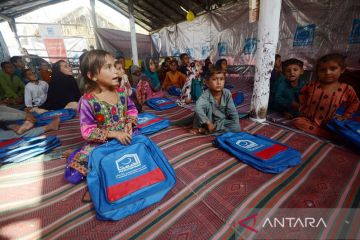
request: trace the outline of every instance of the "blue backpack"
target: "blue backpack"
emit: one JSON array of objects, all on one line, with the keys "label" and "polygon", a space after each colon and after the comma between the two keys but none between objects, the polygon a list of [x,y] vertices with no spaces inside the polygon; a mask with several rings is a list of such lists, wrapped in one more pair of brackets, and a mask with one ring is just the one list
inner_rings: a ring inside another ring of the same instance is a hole
[{"label": "blue backpack", "polygon": [[232,93],[232,97],[235,105],[236,106],[240,105],[244,100],[245,98],[243,92],[239,91],[237,92]]},{"label": "blue backpack", "polygon": [[328,128],[333,132],[338,135],[342,137],[349,143],[357,147],[360,147],[360,122],[351,120],[343,121],[341,121],[336,119],[332,119],[327,125]]},{"label": "blue backpack", "polygon": [[[63,121],[69,120],[75,117],[76,115],[76,111],[73,109],[61,109],[59,110],[49,111],[41,114],[33,113],[34,117],[35,115],[36,121],[35,126],[43,126],[48,124],[52,121],[55,116],[60,116],[60,122],[65,122]],[[16,122],[19,124],[21,124],[25,121],[21,120]]]},{"label": "blue backpack", "polygon": [[96,148],[91,152],[88,163],[89,172],[87,178],[87,183],[93,204],[96,211],[96,215],[99,220],[119,220],[137,212],[161,200],[173,187],[176,181],[175,173],[165,156],[158,146],[148,138],[142,135],[138,135],[133,137],[131,145],[125,146],[121,144],[115,139]]},{"label": "blue backpack", "polygon": [[148,113],[141,113],[139,114],[138,115],[138,122],[136,127],[138,128],[141,133],[145,135],[149,135],[159,131],[166,128],[170,125],[170,120],[162,118],[154,114]]},{"label": "blue backpack", "polygon": [[41,154],[48,151],[61,145],[59,139],[55,136],[48,136],[50,137],[42,136],[37,137],[29,137],[21,138],[0,142],[0,162],[4,164],[7,163],[12,163],[21,162]]},{"label": "blue backpack", "polygon": [[216,138],[215,143],[221,148],[235,156],[239,160],[265,173],[279,173],[290,167],[296,166],[301,160],[301,156],[300,152],[292,148],[260,135],[253,135],[243,132],[238,133],[226,133],[221,135]]},{"label": "blue backpack", "polygon": [[169,90],[167,90],[170,95],[176,96],[180,96],[181,94],[181,89],[177,87],[173,86],[172,86],[167,89]]},{"label": "blue backpack", "polygon": [[148,99],[146,102],[148,106],[156,110],[164,110],[173,108],[177,106],[177,104],[169,99],[165,98],[150,98],[152,99]]}]

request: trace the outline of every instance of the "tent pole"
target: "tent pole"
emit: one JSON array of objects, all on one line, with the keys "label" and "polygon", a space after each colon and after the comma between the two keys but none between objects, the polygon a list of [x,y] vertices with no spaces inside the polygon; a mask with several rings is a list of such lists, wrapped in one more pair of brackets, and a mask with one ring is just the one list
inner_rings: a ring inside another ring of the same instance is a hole
[{"label": "tent pole", "polygon": [[131,39],[132,55],[133,65],[138,65],[138,53],[136,37],[135,22],[135,20],[133,14],[133,9],[134,11],[133,4],[133,0],[129,0],[128,4],[129,16],[130,29]]},{"label": "tent pole", "polygon": [[14,34],[20,53],[22,50],[22,46],[18,36],[17,31],[15,20],[13,17],[9,22],[8,20],[8,23],[11,29]]},{"label": "tent pole", "polygon": [[97,25],[97,21],[95,9],[95,0],[90,0],[91,10],[91,18],[93,26],[93,28],[95,39],[95,49],[98,49],[100,47],[98,42],[98,38],[96,36],[96,30],[98,26]]},{"label": "tent pole", "polygon": [[258,38],[256,57],[255,73],[254,80],[254,88],[251,101],[250,115],[251,119],[258,122],[262,122],[266,121],[266,117],[269,98],[269,80],[274,66],[275,56],[279,34],[279,23],[281,8],[281,0],[260,0],[260,9],[257,38]]}]

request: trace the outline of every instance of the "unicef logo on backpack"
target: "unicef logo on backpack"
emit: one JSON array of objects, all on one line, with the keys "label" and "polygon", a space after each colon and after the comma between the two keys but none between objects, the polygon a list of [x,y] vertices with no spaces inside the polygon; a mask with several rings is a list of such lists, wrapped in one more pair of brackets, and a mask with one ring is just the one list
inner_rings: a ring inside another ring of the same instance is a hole
[{"label": "unicef logo on backpack", "polygon": [[253,151],[257,149],[262,147],[264,145],[260,145],[250,140],[238,140],[236,143],[236,145],[249,151]]},{"label": "unicef logo on backpack", "polygon": [[141,117],[143,118],[138,118],[138,124],[142,124],[149,120],[149,118],[147,117]]},{"label": "unicef logo on backpack", "polygon": [[167,102],[166,100],[160,100],[156,101],[157,104],[161,104]]},{"label": "unicef logo on backpack", "polygon": [[139,158],[137,154],[126,154],[117,160],[116,161],[116,165],[119,172],[120,173],[122,173],[141,166],[141,163]]}]

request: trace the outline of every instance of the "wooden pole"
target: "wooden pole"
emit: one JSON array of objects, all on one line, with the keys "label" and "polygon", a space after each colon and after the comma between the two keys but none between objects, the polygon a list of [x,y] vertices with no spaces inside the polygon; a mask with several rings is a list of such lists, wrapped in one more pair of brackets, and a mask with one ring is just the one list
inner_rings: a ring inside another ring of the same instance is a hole
[{"label": "wooden pole", "polygon": [[135,24],[135,20],[133,14],[134,9],[133,6],[133,0],[129,0],[128,5],[129,15],[129,19],[130,29],[131,39],[132,55],[133,65],[138,65],[138,55],[137,46],[136,35]]},{"label": "wooden pole", "polygon": [[260,13],[258,27],[258,42],[256,54],[256,60],[254,82],[254,88],[251,102],[250,115],[251,119],[260,122],[264,122],[266,119],[269,97],[270,86],[269,86],[271,73],[273,69],[275,60],[275,54],[277,46],[279,34],[279,23],[281,8],[281,0],[260,0]]}]

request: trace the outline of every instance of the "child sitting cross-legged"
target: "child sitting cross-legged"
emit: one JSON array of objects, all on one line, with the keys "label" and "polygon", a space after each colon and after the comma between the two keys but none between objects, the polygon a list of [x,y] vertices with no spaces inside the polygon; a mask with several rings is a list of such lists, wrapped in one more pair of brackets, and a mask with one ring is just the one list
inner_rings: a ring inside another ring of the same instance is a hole
[{"label": "child sitting cross-legged", "polygon": [[175,59],[171,59],[169,65],[170,71],[167,72],[166,75],[165,79],[162,85],[162,88],[166,90],[168,90],[169,87],[174,86],[178,88],[182,88],[185,82],[186,82],[187,76],[181,72],[177,70],[178,66],[177,62]]},{"label": "child sitting cross-legged", "polygon": [[25,87],[25,103],[26,107],[30,109],[30,111],[34,111],[38,113],[41,113],[45,111],[38,108],[38,106],[40,106],[45,103],[45,102],[47,98],[48,87],[49,87],[48,83],[42,80],[38,80],[34,73],[33,73],[31,69],[25,69],[23,72],[23,79],[24,79],[28,82]]},{"label": "child sitting cross-legged", "polygon": [[300,91],[304,85],[302,77],[304,71],[303,68],[303,62],[297,59],[293,58],[287,60],[283,62],[284,77],[282,74],[276,83],[274,97],[271,108],[283,114],[288,118],[293,118],[299,116],[299,97]]},{"label": "child sitting cross-legged", "polygon": [[[358,110],[359,104],[359,100],[353,88],[347,84],[338,81],[345,68],[344,57],[339,54],[329,54],[322,57],[318,60],[316,68],[318,79],[318,81],[311,82],[302,89],[300,95],[300,117],[296,118],[292,121],[293,126],[308,133],[327,138],[333,138],[332,134],[326,129],[326,124],[333,118],[344,120],[349,118]],[[340,117],[336,111],[343,108],[344,112]]]},{"label": "child sitting cross-legged", "polygon": [[205,84],[207,85],[208,89],[204,91],[196,103],[195,116],[193,124],[193,129],[190,131],[194,134],[208,134],[212,133],[216,134],[220,134],[224,132],[240,132],[239,116],[233,101],[230,90],[224,89],[225,81],[225,74],[222,70],[214,69],[205,77]]}]

